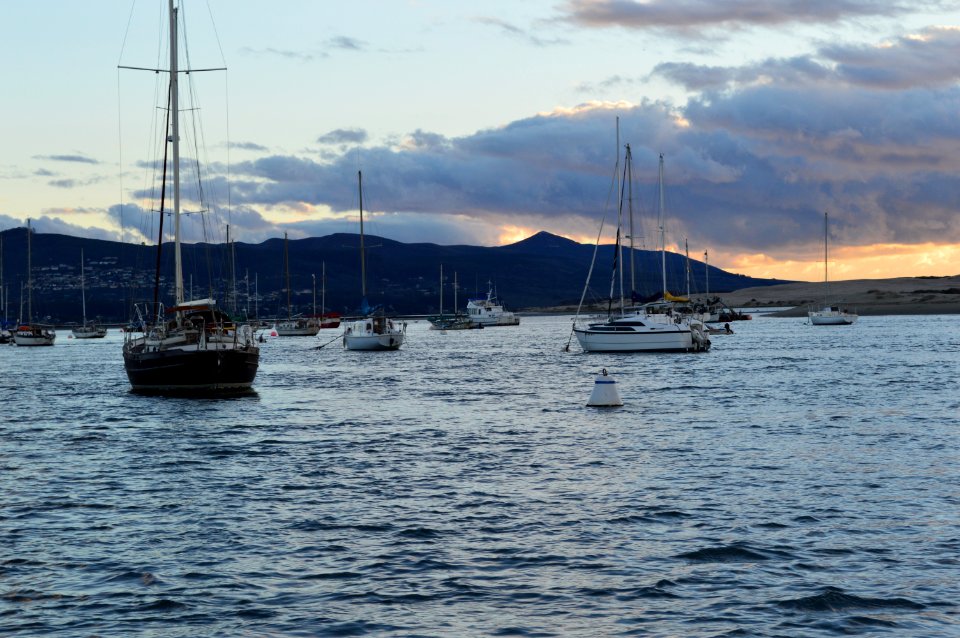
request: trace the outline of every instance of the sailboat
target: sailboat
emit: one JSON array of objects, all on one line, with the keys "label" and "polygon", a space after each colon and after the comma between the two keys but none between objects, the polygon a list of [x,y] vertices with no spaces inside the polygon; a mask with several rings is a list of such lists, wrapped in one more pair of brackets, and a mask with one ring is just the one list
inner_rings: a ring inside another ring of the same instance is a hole
[{"label": "sailboat", "polygon": [[314,286],[314,308],[313,317],[292,316],[290,276],[287,233],[284,233],[284,257],[287,298],[287,319],[277,322],[274,328],[278,336],[314,336],[320,331],[320,324],[316,318],[316,298]]},{"label": "sailboat", "polygon": [[[166,109],[167,123],[163,130],[164,148],[164,176],[161,194],[157,267],[152,308],[136,308],[142,333],[126,332],[123,350],[125,371],[134,391],[153,393],[212,393],[249,390],[254,380],[259,366],[259,350],[251,326],[235,324],[226,313],[218,308],[214,299],[185,300],[181,256],[180,129],[179,81],[181,72],[188,74],[199,69],[180,70],[178,66],[178,19],[180,8],[168,0],[170,55],[168,104]],[[159,299],[160,267],[163,232],[164,202],[166,198],[167,171],[166,158],[168,145],[172,162],[173,207],[171,212],[174,225],[174,306],[165,309]]]},{"label": "sailboat", "polygon": [[439,303],[440,311],[439,315],[428,317],[432,330],[463,330],[475,328],[482,328],[483,326],[479,324],[473,324],[468,317],[459,312],[457,306],[457,296],[458,286],[455,272],[454,277],[454,305],[453,314],[445,314],[443,308],[443,289],[444,285],[443,266],[441,263],[440,270],[440,288]]},{"label": "sailboat", "polygon": [[[27,289],[28,293],[27,322],[20,321],[18,326],[13,335],[14,343],[19,346],[50,346],[54,345],[56,334],[52,326],[34,323],[32,313],[32,293],[33,289],[31,243],[32,231],[29,218],[27,224]],[[21,298],[21,315],[22,313],[22,296]]]},{"label": "sailboat", "polygon": [[393,320],[386,316],[382,308],[369,308],[366,296],[366,272],[364,242],[363,211],[362,172],[358,171],[359,208],[360,214],[360,237],[361,283],[362,300],[361,307],[362,318],[344,323],[343,345],[348,350],[379,351],[400,349],[405,337],[406,323]]},{"label": "sailboat", "polygon": [[[620,182],[619,155],[618,150],[617,173],[619,199],[618,222],[606,321],[579,324],[579,309],[572,330],[584,352],[692,352],[709,350],[710,342],[703,323],[673,312],[669,308],[670,295],[666,288],[665,246],[663,216],[663,154],[659,157],[660,226],[664,301],[657,305],[667,308],[666,312],[653,312],[647,307],[627,310],[624,295],[621,239],[623,222],[624,184],[630,179],[632,160],[630,147],[627,143],[625,154],[624,179]],[[614,308],[614,290],[619,275],[619,308]],[[586,293],[585,285],[581,306]]]},{"label": "sailboat", "polygon": [[326,283],[325,266],[325,262],[322,263],[321,288],[321,313],[319,318],[321,329],[334,329],[340,327],[341,318],[339,313],[335,312],[327,312],[325,304],[325,287]]},{"label": "sailboat", "polygon": [[829,296],[828,257],[828,215],[825,211],[824,217],[824,301],[822,309],[808,311],[809,322],[813,325],[851,325],[858,319],[858,315],[834,305],[830,305]]},{"label": "sailboat", "polygon": [[90,321],[87,320],[85,298],[85,279],[84,275],[85,265],[83,255],[83,251],[81,248],[81,291],[82,303],[83,321],[82,325],[72,330],[74,338],[82,339],[101,338],[105,337],[107,333],[107,329],[101,325],[96,320]]}]

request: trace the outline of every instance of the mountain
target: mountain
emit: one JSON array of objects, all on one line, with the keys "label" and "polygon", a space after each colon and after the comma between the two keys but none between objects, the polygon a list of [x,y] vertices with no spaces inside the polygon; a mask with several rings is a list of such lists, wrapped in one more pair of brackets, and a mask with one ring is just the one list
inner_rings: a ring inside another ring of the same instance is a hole
[{"label": "mountain", "polygon": [[[426,314],[438,311],[440,263],[444,266],[446,310],[452,309],[454,272],[460,281],[459,306],[464,307],[468,297],[485,296],[489,280],[510,310],[578,303],[595,247],[543,232],[519,242],[501,247],[447,246],[425,243],[408,244],[373,236],[366,236],[368,300],[404,314]],[[81,247],[85,253],[88,316],[99,316],[108,321],[127,321],[132,303],[152,300],[157,246],[138,245],[53,234],[33,234],[34,316],[61,323],[80,320],[81,308],[79,267]],[[326,302],[328,309],[351,314],[360,304],[359,234],[339,234],[289,241],[293,312],[312,312],[314,275],[318,306],[321,301],[321,272],[325,262],[327,275]],[[283,240],[278,238],[257,244],[235,243],[233,253],[237,284],[236,311],[270,317],[287,314],[283,261]],[[233,304],[229,283],[231,258],[227,245],[183,244],[184,285],[192,297],[212,296],[229,307]],[[20,287],[26,280],[26,228],[2,231],[2,268],[9,320],[18,318]],[[638,292],[644,295],[660,293],[660,253],[638,250],[635,254]],[[614,246],[604,244],[599,248],[587,301],[605,299],[609,289]],[[729,273],[711,266],[709,272],[710,293],[784,283]],[[679,254],[667,253],[668,288],[675,293],[685,292],[686,259]],[[691,292],[703,292],[706,288],[704,263],[690,259]],[[172,270],[172,244],[163,244],[160,257],[164,274]],[[161,301],[171,305],[172,277],[166,274],[161,279]]]}]

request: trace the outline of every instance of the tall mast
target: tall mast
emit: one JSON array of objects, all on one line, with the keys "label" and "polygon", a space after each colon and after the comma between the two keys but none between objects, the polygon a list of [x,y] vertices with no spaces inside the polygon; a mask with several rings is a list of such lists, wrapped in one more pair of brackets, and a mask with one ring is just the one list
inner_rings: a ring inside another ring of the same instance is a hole
[{"label": "tall mast", "polygon": [[290,275],[288,249],[288,241],[287,234],[285,231],[284,238],[284,264],[286,280],[287,301],[288,319],[291,319],[291,308]]},{"label": "tall mast", "polygon": [[634,225],[632,202],[632,155],[629,142],[626,146],[625,169],[625,174],[627,178],[628,205],[629,221],[629,235],[630,267],[631,301],[636,290],[635,277],[635,266]]},{"label": "tall mast", "polygon": [[28,298],[27,312],[28,324],[32,324],[32,266],[31,243],[31,237],[32,233],[31,228],[31,222],[28,217],[27,224],[27,254],[28,270],[27,274],[28,278],[27,284]]},{"label": "tall mast", "polygon": [[454,315],[456,315],[458,310],[457,305],[458,307],[458,297],[457,299],[458,288],[457,273],[455,270],[454,283]]},{"label": "tall mast", "polygon": [[361,267],[362,289],[362,299],[366,298],[365,260],[364,243],[363,215],[362,188],[362,171],[358,171],[359,210],[360,216],[360,247]]},{"label": "tall mast", "polygon": [[85,298],[84,261],[84,256],[83,249],[81,249],[81,271],[80,269],[81,281],[82,305],[83,321],[83,325],[86,326],[86,313]]},{"label": "tall mast", "polygon": [[443,316],[443,266],[441,262],[440,267],[440,301],[439,305],[440,309],[440,313],[441,319]]},{"label": "tall mast", "polygon": [[313,316],[315,317],[317,316],[316,311],[316,279],[315,274],[311,274],[312,279],[313,291]]},{"label": "tall mast", "polygon": [[620,314],[624,317],[624,289],[623,260],[621,234],[623,210],[623,185],[621,178],[619,167],[619,154],[620,142],[619,117],[617,117],[617,181],[618,203],[618,210],[617,253],[618,270],[620,294]]},{"label": "tall mast", "polygon": [[230,237],[230,225],[226,224],[226,239],[230,252],[230,307],[232,312],[236,314],[237,308],[237,291],[236,280],[235,257],[235,248],[234,243]]},{"label": "tall mast", "polygon": [[321,325],[325,310],[325,283],[326,279],[325,274],[325,260],[322,264],[321,287]]},{"label": "tall mast", "polygon": [[708,256],[708,252],[706,249],[704,253],[705,277],[706,297],[709,298],[709,275]]},{"label": "tall mast", "polygon": [[665,259],[665,222],[664,199],[663,170],[664,172],[664,158],[662,152],[659,156],[659,175],[658,179],[659,187],[659,201],[660,215],[659,224],[661,251],[662,271],[662,287],[665,300],[667,292]]},{"label": "tall mast", "polygon": [[177,17],[179,9],[174,6],[174,0],[169,0],[170,24],[170,114],[173,157],[174,215],[175,284],[175,297],[176,305],[181,305],[184,300],[184,292],[181,255],[180,198],[180,176],[179,172],[180,156],[179,123],[178,75],[177,40]]},{"label": "tall mast", "polygon": [[825,293],[825,306],[827,306],[829,302],[829,290],[828,267],[828,254],[827,250],[828,238],[828,214],[826,211],[824,214],[824,271]]},{"label": "tall mast", "polygon": [[685,267],[686,285],[686,296],[689,300],[690,294],[690,269],[689,252],[687,240],[685,237],[685,249],[686,263]]}]

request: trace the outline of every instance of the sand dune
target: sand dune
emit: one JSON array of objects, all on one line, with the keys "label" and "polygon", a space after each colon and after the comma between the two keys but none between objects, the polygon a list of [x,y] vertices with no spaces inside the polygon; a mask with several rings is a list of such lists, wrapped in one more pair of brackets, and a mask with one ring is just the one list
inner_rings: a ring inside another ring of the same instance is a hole
[{"label": "sand dune", "polygon": [[[960,313],[960,275],[947,277],[910,277],[887,279],[867,279],[830,282],[829,289],[832,303],[857,312],[862,315],[907,314],[933,314]],[[806,314],[809,305],[823,305],[825,288],[823,282],[799,282],[772,286],[747,288],[719,295],[727,305],[735,307],[762,307],[767,306],[788,307],[792,309],[775,313],[780,316],[801,316]]]}]

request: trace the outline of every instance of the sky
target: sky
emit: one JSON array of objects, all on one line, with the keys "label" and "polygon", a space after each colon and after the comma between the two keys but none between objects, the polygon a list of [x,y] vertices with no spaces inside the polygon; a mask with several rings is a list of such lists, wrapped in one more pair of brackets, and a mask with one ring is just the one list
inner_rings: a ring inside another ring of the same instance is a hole
[{"label": "sky", "polygon": [[[604,219],[603,241],[611,241],[616,223],[614,183],[627,144],[631,146],[635,245],[656,249],[659,207],[658,160],[663,154],[663,214],[668,249],[682,250],[734,273],[811,281],[823,277],[824,213],[828,213],[831,279],[956,275],[960,266],[960,1],[918,0],[646,0],[391,0],[313,1],[183,0],[187,42],[180,67],[212,70],[183,76],[196,102],[181,101],[181,118],[200,141],[184,141],[185,166],[202,168],[204,200],[186,187],[185,210],[211,210],[211,217],[186,216],[186,240],[219,239],[226,221],[234,240],[253,243],[288,233],[291,239],[359,230],[357,172],[363,170],[365,231],[401,241],[494,246],[512,243],[541,230],[592,243]],[[167,68],[163,0],[5,2],[0,29],[2,112],[0,119],[0,230],[31,223],[37,231],[128,241],[155,241],[154,169],[161,147],[165,75],[117,67]]]}]

